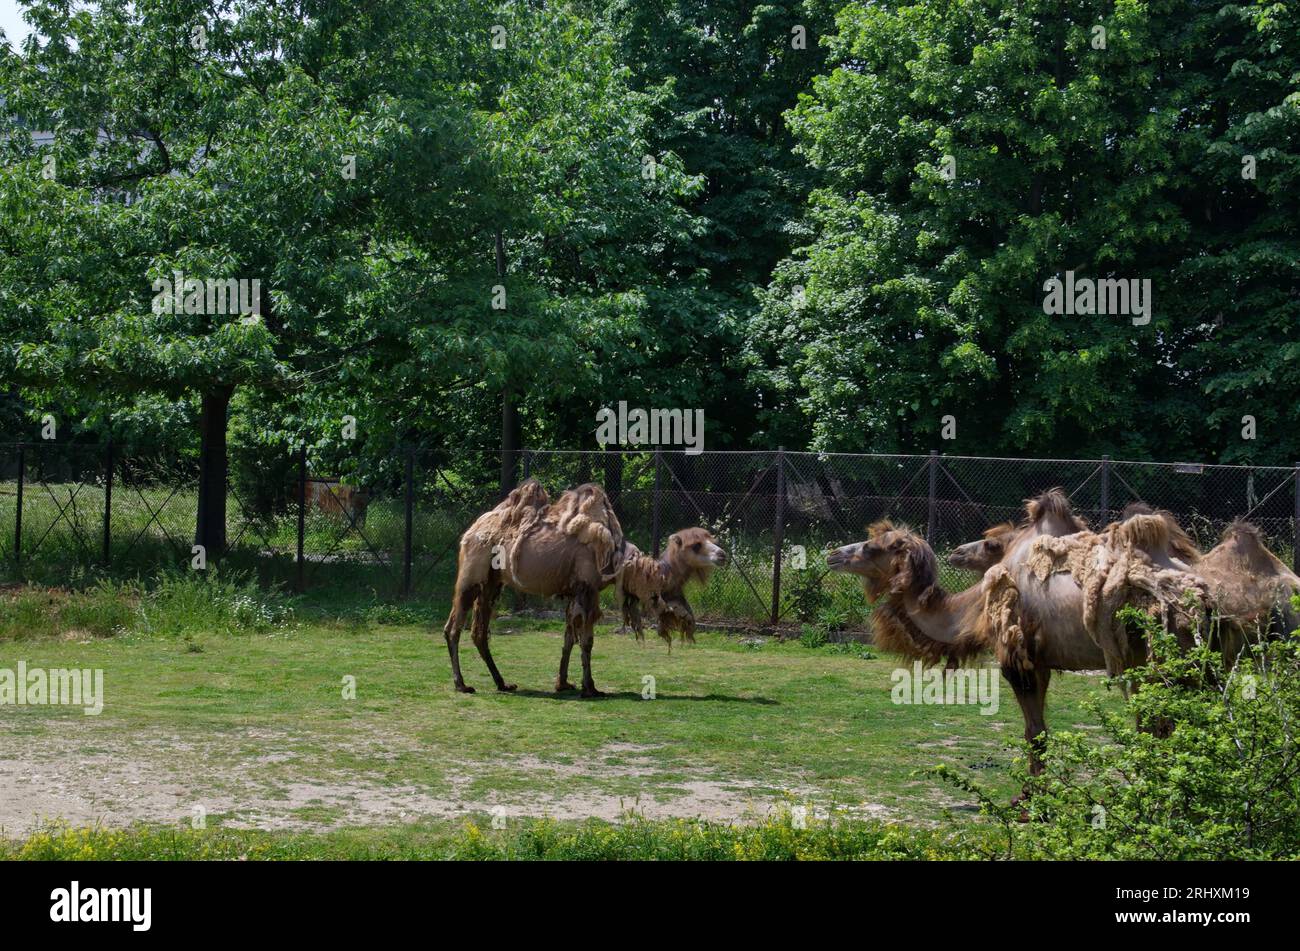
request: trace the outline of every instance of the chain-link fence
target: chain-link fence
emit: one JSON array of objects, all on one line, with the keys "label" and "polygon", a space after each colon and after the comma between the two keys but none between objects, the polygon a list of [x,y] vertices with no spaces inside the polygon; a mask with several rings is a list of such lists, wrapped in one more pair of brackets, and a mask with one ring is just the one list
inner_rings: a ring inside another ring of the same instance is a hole
[{"label": "chain-link fence", "polygon": [[[589,480],[605,485],[628,537],[646,552],[659,553],[676,529],[707,526],[731,555],[729,564],[691,598],[700,618],[754,627],[814,620],[851,628],[865,624],[867,607],[853,578],[825,572],[825,548],[864,538],[868,524],[887,517],[923,533],[941,555],[997,523],[1022,518],[1024,500],[1058,485],[1068,493],[1077,512],[1097,528],[1114,519],[1129,502],[1141,500],[1174,513],[1203,549],[1213,546],[1226,524],[1240,517],[1260,525],[1276,554],[1295,564],[1300,491],[1297,469],[1099,460],[1058,460],[919,455],[818,454],[791,452],[571,451],[521,450],[506,465],[507,479],[536,478],[553,494]],[[454,580],[458,537],[476,516],[502,497],[502,453],[405,449],[340,479],[306,452],[291,454],[232,447],[224,548],[215,559],[296,590],[336,591],[346,596],[447,598]],[[199,503],[197,464],[105,445],[45,442],[0,444],[0,569],[12,577],[64,585],[103,571],[132,575],[191,567]],[[943,581],[954,589],[973,583],[974,576],[945,566]]]}]

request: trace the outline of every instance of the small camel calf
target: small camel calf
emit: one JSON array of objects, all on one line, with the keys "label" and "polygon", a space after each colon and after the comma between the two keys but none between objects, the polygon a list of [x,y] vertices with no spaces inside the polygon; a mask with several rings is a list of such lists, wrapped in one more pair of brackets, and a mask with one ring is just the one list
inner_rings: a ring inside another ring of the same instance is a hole
[{"label": "small camel calf", "polygon": [[642,553],[632,543],[627,543],[623,562],[616,579],[616,603],[622,611],[624,626],[634,630],[638,639],[643,637],[642,608],[648,609],[655,618],[659,637],[671,645],[673,630],[679,630],[681,641],[694,641],[695,620],[693,612],[683,590],[691,580],[706,583],[713,569],[726,565],[727,555],[708,530],[699,527],[684,529],[671,536],[662,558],[656,559]]}]

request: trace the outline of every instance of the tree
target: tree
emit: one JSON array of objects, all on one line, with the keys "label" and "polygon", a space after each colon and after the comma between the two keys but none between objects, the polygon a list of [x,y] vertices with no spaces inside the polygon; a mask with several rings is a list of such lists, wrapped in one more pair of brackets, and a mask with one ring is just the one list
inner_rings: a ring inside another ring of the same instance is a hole
[{"label": "tree", "polygon": [[[1156,458],[1223,450],[1203,429],[1206,417],[1215,423],[1215,394],[1238,385],[1260,390],[1294,354],[1284,348],[1247,380],[1225,371],[1206,296],[1233,314],[1229,323],[1248,336],[1276,323],[1295,300],[1294,227],[1281,223],[1279,194],[1294,175],[1295,45],[1280,38],[1292,14],[1242,5],[1005,3],[986,0],[931,0],[892,6],[851,3],[841,9],[831,47],[835,70],[818,78],[791,117],[802,153],[828,177],[809,202],[808,221],[816,236],[779,267],[751,336],[757,383],[783,409],[779,425],[810,424],[817,448],[897,450],[938,446],[942,417],[957,416],[958,446],[977,451],[1115,453]],[[1155,298],[1149,324],[1120,316],[1062,316],[1045,313],[1046,282],[1069,271],[1093,279],[1150,280]],[[1251,229],[1262,232],[1271,278],[1253,286],[1271,302],[1268,319],[1227,288],[1195,286],[1216,268],[1242,268]],[[1226,174],[1246,128],[1276,164],[1269,184],[1241,183]],[[1295,437],[1274,430],[1272,459],[1294,452]],[[1236,51],[1271,52],[1267,63],[1228,62]],[[1269,124],[1252,118],[1246,100],[1272,104]],[[1202,222],[1206,202],[1214,206],[1212,235]]]},{"label": "tree", "polygon": [[[460,390],[526,387],[580,362],[577,326],[594,302],[616,298],[621,283],[605,259],[584,265],[600,283],[578,287],[546,255],[580,258],[627,237],[626,222],[646,230],[675,227],[674,193],[688,181],[673,169],[649,188],[640,180],[637,102],[590,25],[558,8],[543,15],[527,4],[380,2],[361,13],[332,4],[304,3],[286,13],[278,3],[227,4],[105,2],[75,13],[66,2],[41,0],[28,11],[42,38],[0,61],[8,112],[29,129],[53,130],[52,147],[14,134],[0,196],[6,223],[4,375],[42,406],[61,405],[89,426],[147,393],[195,402],[202,439],[198,541],[216,555],[225,548],[226,437],[231,401],[268,424],[255,438],[301,444],[309,432],[327,449],[346,414],[389,440],[455,429],[455,413],[431,421],[420,413],[443,410]],[[157,283],[177,280],[260,282],[260,315],[156,306]],[[495,309],[498,235],[502,252],[521,262],[505,279],[506,309]],[[505,51],[492,41],[504,27]]]}]

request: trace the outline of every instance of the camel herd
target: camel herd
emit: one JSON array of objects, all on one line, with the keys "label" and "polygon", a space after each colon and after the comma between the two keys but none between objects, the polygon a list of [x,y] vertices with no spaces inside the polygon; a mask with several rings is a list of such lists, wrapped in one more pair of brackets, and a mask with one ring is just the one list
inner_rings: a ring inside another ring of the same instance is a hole
[{"label": "camel herd", "polygon": [[1291,600],[1300,592],[1300,579],[1267,549],[1256,527],[1240,521],[1229,526],[1218,546],[1202,555],[1170,514],[1136,502],[1115,522],[1094,533],[1072,510],[1063,492],[1055,489],[1027,503],[1023,523],[996,526],[981,539],[953,550],[950,563],[984,572],[981,582],[958,594],[949,593],[938,583],[937,558],[927,542],[910,531],[883,521],[870,527],[868,540],[830,551],[828,566],[860,577],[868,600],[874,604],[872,619],[875,643],[883,650],[933,663],[946,656],[954,662],[992,653],[1021,708],[1031,752],[1031,773],[1040,772],[1046,695],[1051,672],[1106,669],[1113,677],[1147,661],[1147,647],[1140,632],[1128,629],[1118,617],[1120,609],[1129,604],[1152,614],[1187,647],[1198,637],[1210,638],[1232,665],[1249,639],[1257,636],[1286,635],[1300,628],[1300,617]]},{"label": "camel herd", "polygon": [[[1289,634],[1300,626],[1292,598],[1300,593],[1300,579],[1267,549],[1256,527],[1239,521],[1228,527],[1220,544],[1203,555],[1170,514],[1136,502],[1116,521],[1095,532],[1072,509],[1063,491],[1054,489],[1026,502],[1023,521],[991,527],[981,539],[955,548],[950,564],[982,572],[982,581],[957,594],[940,586],[937,557],[925,539],[885,520],[871,526],[867,540],[828,551],[828,567],[859,576],[872,611],[873,640],[881,650],[933,664],[946,659],[948,666],[992,654],[1022,709],[1033,772],[1041,772],[1045,701],[1051,672],[1106,669],[1113,677],[1147,661],[1147,644],[1118,614],[1130,605],[1150,613],[1185,646],[1208,637],[1231,665],[1252,637]],[[600,591],[612,584],[625,625],[641,636],[644,614],[655,619],[659,636],[670,643],[674,630],[690,640],[696,623],[683,591],[688,581],[704,582],[728,557],[711,534],[699,527],[673,533],[662,558],[646,556],[627,540],[605,492],[596,484],[581,485],[552,501],[539,483],[530,479],[477,519],[462,536],[452,609],[444,630],[456,690],[468,693],[458,657],[459,636],[473,608],[472,638],[499,691],[514,691],[497,669],[488,644],[490,616],[502,588],[567,600],[565,633],[555,691],[576,690],[567,677],[573,644],[582,646],[582,697],[600,696],[591,674],[591,652]]]}]

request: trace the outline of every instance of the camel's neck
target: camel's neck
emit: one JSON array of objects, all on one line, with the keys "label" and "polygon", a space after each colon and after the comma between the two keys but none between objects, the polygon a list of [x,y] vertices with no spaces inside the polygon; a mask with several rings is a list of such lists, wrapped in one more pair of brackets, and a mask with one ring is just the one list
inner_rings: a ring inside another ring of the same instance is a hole
[{"label": "camel's neck", "polygon": [[658,560],[658,570],[665,592],[677,592],[683,588],[690,575],[689,569],[675,562],[666,553]]},{"label": "camel's neck", "polygon": [[921,633],[933,640],[947,644],[955,642],[965,626],[965,619],[971,606],[980,597],[980,586],[976,585],[955,595],[939,588],[928,602],[923,604],[912,594],[905,595],[903,599],[905,611],[909,619]]}]

